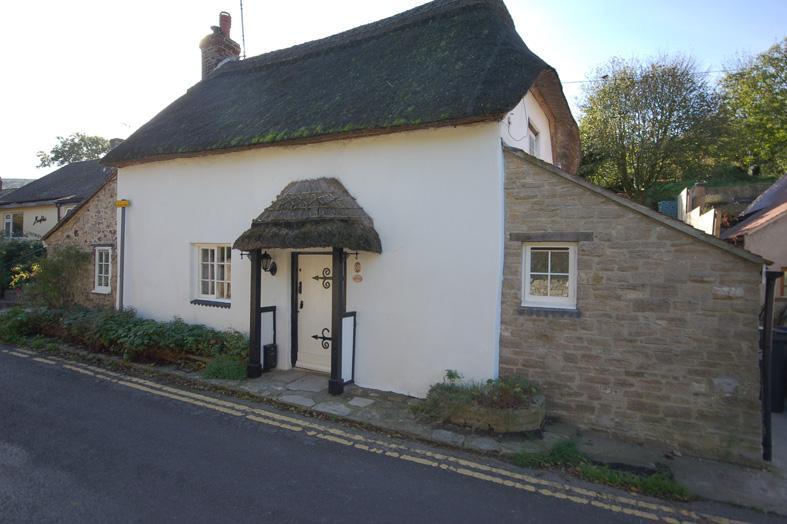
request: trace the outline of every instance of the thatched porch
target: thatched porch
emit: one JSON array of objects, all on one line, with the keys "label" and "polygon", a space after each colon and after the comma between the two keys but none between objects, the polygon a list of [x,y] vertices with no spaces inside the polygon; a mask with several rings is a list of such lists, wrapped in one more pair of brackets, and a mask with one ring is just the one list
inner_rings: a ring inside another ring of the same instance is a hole
[{"label": "thatched porch", "polygon": [[270,270],[266,265],[271,259],[263,251],[267,249],[294,249],[331,248],[331,276],[324,277],[331,283],[331,321],[330,336],[323,338],[331,347],[329,393],[342,394],[345,383],[342,374],[343,319],[346,312],[346,250],[382,253],[381,242],[370,217],[336,178],[322,178],[293,182],[287,185],[272,204],[261,213],[235,242],[233,248],[247,253],[251,262],[250,297],[250,339],[248,369],[248,377],[258,377],[267,369],[261,358],[261,272]]}]

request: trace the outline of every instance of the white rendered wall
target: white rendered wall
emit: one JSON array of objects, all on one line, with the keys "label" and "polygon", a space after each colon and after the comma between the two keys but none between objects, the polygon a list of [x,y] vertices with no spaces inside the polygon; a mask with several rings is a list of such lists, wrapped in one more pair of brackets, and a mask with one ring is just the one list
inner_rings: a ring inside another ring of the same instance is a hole
[{"label": "white rendered wall", "polygon": [[715,225],[715,218],[716,214],[714,209],[711,209],[702,215],[700,207],[696,207],[685,215],[685,222],[690,225],[710,235],[714,235]]},{"label": "white rendered wall", "polygon": [[[125,306],[136,308],[141,315],[161,320],[179,316],[188,322],[248,331],[249,262],[233,252],[233,296],[231,310],[193,305],[193,243],[232,243],[291,180],[336,176],[373,219],[383,245],[383,254],[360,253],[362,283],[352,281],[354,257],[349,260],[347,310],[357,312],[356,381],[359,385],[423,396],[431,384],[441,380],[446,369],[457,369],[469,379],[486,379],[497,375],[501,257],[502,178],[499,128],[497,123],[418,131],[315,145],[280,147],[138,165],[119,169],[118,198],[132,201],[127,213]],[[277,323],[280,368],[290,365],[290,251],[272,250],[279,271],[276,276],[262,275],[262,306],[278,306]]]},{"label": "white rendered wall", "polygon": [[[27,237],[36,238],[40,238],[52,229],[57,223],[57,209],[55,205],[48,205],[44,206],[37,206],[10,208],[0,209],[0,220],[4,220],[6,214],[23,214],[23,235]],[[37,218],[45,217],[45,221],[34,223]]]},{"label": "white rendered wall", "polygon": [[527,136],[528,124],[528,118],[539,132],[539,139],[540,143],[537,157],[549,163],[553,163],[549,122],[545,112],[532,93],[528,91],[524,98],[516,105],[500,123],[500,134],[504,142],[508,145],[529,153],[529,144]]},{"label": "white rendered wall", "polygon": [[[761,228],[745,236],[745,243],[744,247],[748,250],[761,256],[772,263],[768,268],[774,270],[780,270],[787,267],[787,215],[784,215]],[[779,281],[776,287],[776,296],[780,298],[786,296],[781,294],[781,283]]]}]

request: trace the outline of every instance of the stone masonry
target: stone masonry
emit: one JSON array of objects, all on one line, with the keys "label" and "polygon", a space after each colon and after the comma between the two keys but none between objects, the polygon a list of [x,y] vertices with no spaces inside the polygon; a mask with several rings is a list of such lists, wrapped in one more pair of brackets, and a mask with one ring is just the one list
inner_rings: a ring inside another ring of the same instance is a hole
[{"label": "stone masonry", "polygon": [[[60,246],[73,245],[91,253],[89,261],[83,270],[75,287],[77,303],[89,307],[115,307],[117,265],[116,232],[117,228],[116,209],[115,205],[117,190],[116,177],[113,177],[91,197],[78,207],[44,238],[48,250],[55,250]],[[94,293],[95,265],[95,247],[108,246],[112,247],[111,267],[111,294]]]},{"label": "stone masonry", "polygon": [[[595,188],[521,152],[505,151],[505,247],[500,356],[500,374],[520,373],[539,385],[546,395],[548,415],[635,442],[663,446],[706,456],[741,462],[761,460],[758,355],[758,317],[760,305],[761,265],[753,254],[718,246],[716,240],[675,221],[662,222],[650,211]],[[511,233],[558,233],[593,233],[579,236],[577,252],[577,315],[546,314],[522,307],[522,241],[511,241]]]}]

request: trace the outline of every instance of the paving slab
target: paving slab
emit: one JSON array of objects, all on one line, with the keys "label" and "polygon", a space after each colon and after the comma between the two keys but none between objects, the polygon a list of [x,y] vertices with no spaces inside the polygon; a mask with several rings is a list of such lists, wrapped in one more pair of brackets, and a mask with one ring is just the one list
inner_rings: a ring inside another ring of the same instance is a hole
[{"label": "paving slab", "polygon": [[283,383],[290,383],[303,377],[309,375],[309,371],[293,368],[286,370],[272,370],[271,372],[263,374],[262,380]]},{"label": "paving slab", "polygon": [[328,380],[327,376],[311,374],[308,374],[297,379],[287,384],[286,389],[296,391],[319,392],[325,390],[327,391],[328,385]]},{"label": "paving slab", "polygon": [[336,401],[332,402],[323,402],[314,406],[313,409],[320,412],[332,414],[340,416],[346,416],[351,413],[351,409],[341,402]]},{"label": "paving slab", "polygon": [[465,437],[464,443],[464,447],[484,452],[499,452],[502,448],[501,443],[491,437],[479,436],[474,436]]},{"label": "paving slab", "polygon": [[376,401],[374,400],[361,397],[355,397],[347,403],[353,406],[362,408],[367,407],[373,404]]},{"label": "paving slab", "polygon": [[438,442],[455,446],[462,446],[465,440],[465,436],[451,431],[440,429],[431,431],[431,435],[432,439]]},{"label": "paving slab", "polygon": [[315,405],[315,401],[309,397],[298,395],[282,395],[279,400],[286,403],[293,404],[304,407],[311,407]]}]

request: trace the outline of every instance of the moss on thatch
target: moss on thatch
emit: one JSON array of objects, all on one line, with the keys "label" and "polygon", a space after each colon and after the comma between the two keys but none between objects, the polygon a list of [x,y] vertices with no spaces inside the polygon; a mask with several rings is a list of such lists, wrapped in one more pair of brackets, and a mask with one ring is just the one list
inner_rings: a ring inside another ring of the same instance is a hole
[{"label": "moss on thatch", "polygon": [[320,40],[226,64],[191,89],[109,153],[103,161],[111,165],[290,142],[307,142],[416,128],[499,119],[519,102],[542,71],[555,71],[525,46],[501,0],[438,0],[403,13]]},{"label": "moss on thatch", "polygon": [[381,242],[370,217],[336,178],[321,178],[291,182],[275,200],[234,243],[233,248],[245,251],[264,249],[286,248],[297,249],[319,247],[340,247],[348,249],[381,253]]}]

